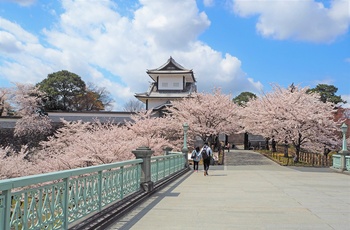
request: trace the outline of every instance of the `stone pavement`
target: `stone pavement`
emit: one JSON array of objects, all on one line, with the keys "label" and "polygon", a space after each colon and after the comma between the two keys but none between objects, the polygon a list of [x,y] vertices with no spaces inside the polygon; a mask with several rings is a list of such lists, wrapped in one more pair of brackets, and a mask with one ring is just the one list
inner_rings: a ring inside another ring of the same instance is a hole
[{"label": "stone pavement", "polygon": [[211,166],[208,177],[203,175],[202,167],[200,172],[191,172],[173,182],[163,189],[155,194],[123,218],[117,222],[109,230],[122,229],[150,229],[154,230],[161,229],[255,229],[314,229],[321,230],[332,229],[343,230],[350,229],[350,176],[335,172],[327,168],[308,168],[284,167],[277,164],[259,154],[252,151],[232,150],[225,156],[225,166]]}]

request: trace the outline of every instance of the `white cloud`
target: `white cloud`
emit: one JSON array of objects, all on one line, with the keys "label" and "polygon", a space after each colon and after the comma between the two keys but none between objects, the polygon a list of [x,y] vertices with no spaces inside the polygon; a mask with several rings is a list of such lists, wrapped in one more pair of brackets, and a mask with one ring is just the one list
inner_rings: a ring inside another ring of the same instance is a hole
[{"label": "white cloud", "polygon": [[0,47],[0,51],[2,51],[8,53],[12,53],[19,52],[20,50],[21,43],[18,41],[16,39],[12,34],[5,31],[0,31],[0,42],[1,46]]},{"label": "white cloud", "polygon": [[341,35],[348,31],[350,23],[350,0],[332,0],[329,9],[323,3],[313,0],[295,0],[291,1],[277,0],[255,0],[251,1],[239,0],[232,0],[234,12],[240,16],[247,17],[254,15],[258,15],[258,21],[256,25],[256,29],[262,36],[280,40],[289,39],[293,39],[302,41],[317,42],[331,42]]},{"label": "white cloud", "polygon": [[[134,93],[143,92],[147,90],[150,79],[145,70],[159,67],[171,56],[183,66],[194,70],[199,91],[211,92],[214,87],[220,87],[224,93],[238,94],[237,92],[245,91],[258,92],[262,87],[261,83],[248,78],[241,68],[240,60],[230,54],[223,54],[215,50],[198,40],[198,36],[210,26],[210,21],[205,13],[199,11],[195,1],[179,1],[175,3],[171,0],[156,1],[150,0],[141,0],[140,5],[134,12],[132,17],[122,16],[117,5],[110,1],[74,1],[62,0],[63,13],[57,16],[58,20],[49,28],[43,28],[42,33],[46,36],[40,39],[28,32],[20,26],[4,19],[7,25],[0,24],[0,32],[5,31],[8,50],[18,51],[10,54],[0,50],[8,60],[0,62],[0,77],[23,82],[37,83],[41,81],[50,73],[65,69],[75,73],[82,77],[85,82],[92,82],[99,86],[105,87],[110,91],[116,102],[116,109],[120,110],[124,102],[133,98]],[[40,42],[44,39],[45,45]]]},{"label": "white cloud", "polygon": [[350,63],[350,58],[346,58],[345,61],[346,62]]},{"label": "white cloud", "polygon": [[215,4],[214,0],[203,0],[203,2],[204,6],[209,7],[215,6],[213,5]]},{"label": "white cloud", "polygon": [[343,108],[350,108],[350,94],[348,95],[341,95],[341,98],[347,102],[347,103],[342,105]]},{"label": "white cloud", "polygon": [[259,92],[262,88],[262,84],[259,82],[255,82],[251,79],[247,78],[245,73],[241,70],[241,62],[238,58],[234,57],[227,53],[223,59],[222,53],[214,50],[210,47],[200,42],[195,42],[190,45],[189,50],[184,52],[180,51],[175,53],[176,61],[182,64],[186,63],[186,68],[193,68],[197,82],[198,90],[200,92],[212,92],[215,86],[221,88],[224,93],[229,93],[235,95],[242,91]]},{"label": "white cloud", "polygon": [[1,17],[0,18],[0,27],[1,31],[6,31],[11,33],[19,42],[23,42],[25,43],[29,42],[30,43],[34,43],[38,42],[38,40],[35,36],[28,32],[19,25]]},{"label": "white cloud", "polygon": [[13,2],[18,4],[22,6],[29,6],[35,3],[37,1],[35,0],[0,0],[1,3],[1,1],[8,2]]}]

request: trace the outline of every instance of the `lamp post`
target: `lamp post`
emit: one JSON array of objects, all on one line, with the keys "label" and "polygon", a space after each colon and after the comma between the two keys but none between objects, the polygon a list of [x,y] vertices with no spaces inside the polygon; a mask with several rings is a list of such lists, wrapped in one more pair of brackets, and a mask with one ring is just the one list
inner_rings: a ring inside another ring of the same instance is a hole
[{"label": "lamp post", "polygon": [[348,128],[346,124],[344,122],[341,127],[340,126],[343,135],[342,144],[342,150],[338,152],[338,154],[333,155],[333,168],[335,165],[335,168],[340,170],[341,171],[347,170],[346,169],[346,156],[349,155],[350,155],[350,153],[347,149],[346,136],[347,128]]},{"label": "lamp post", "polygon": [[343,136],[342,145],[342,149],[339,153],[346,155],[350,153],[347,148],[346,134],[347,132],[348,127],[344,122],[341,127],[340,127],[342,131]]},{"label": "lamp post", "polygon": [[188,124],[186,123],[183,124],[184,136],[184,142],[182,150],[182,152],[185,158],[185,167],[188,167],[189,166],[188,161],[188,155],[187,140],[187,132],[189,128]]}]

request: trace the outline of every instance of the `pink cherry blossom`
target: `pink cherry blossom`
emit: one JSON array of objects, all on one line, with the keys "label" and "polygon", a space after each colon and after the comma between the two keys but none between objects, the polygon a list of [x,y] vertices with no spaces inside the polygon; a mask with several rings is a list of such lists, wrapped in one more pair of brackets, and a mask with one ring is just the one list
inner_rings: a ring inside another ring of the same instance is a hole
[{"label": "pink cherry blossom", "polygon": [[308,150],[322,152],[324,146],[334,150],[339,144],[339,138],[336,133],[339,133],[339,122],[334,122],[334,105],[328,102],[324,103],[319,100],[319,96],[315,94],[310,94],[306,93],[307,88],[294,87],[284,88],[277,85],[273,85],[273,91],[247,103],[247,106],[239,112],[244,122],[244,130],[251,133],[263,135],[265,137],[273,138],[277,141],[282,142],[286,141],[292,144],[296,149],[297,158],[301,147]]}]

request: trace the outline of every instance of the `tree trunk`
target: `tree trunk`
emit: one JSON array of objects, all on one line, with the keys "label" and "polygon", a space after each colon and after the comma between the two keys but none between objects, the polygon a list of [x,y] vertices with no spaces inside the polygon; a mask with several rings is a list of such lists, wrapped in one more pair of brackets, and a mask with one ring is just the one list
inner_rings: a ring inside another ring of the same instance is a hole
[{"label": "tree trunk", "polygon": [[301,145],[302,136],[299,132],[299,135],[297,143],[296,143],[293,141],[294,146],[296,150],[295,156],[294,158],[294,162],[299,162],[299,160]]},{"label": "tree trunk", "polygon": [[299,162],[300,152],[300,144],[296,144],[298,145],[295,145],[296,152],[295,153],[294,162]]},{"label": "tree trunk", "polygon": [[249,148],[248,134],[246,131],[244,134],[244,150],[248,150]]},{"label": "tree trunk", "polygon": [[288,143],[289,142],[285,141],[284,146],[284,157],[288,158]]},{"label": "tree trunk", "polygon": [[271,138],[266,138],[265,141],[265,146],[266,150],[269,150],[269,139]]}]

